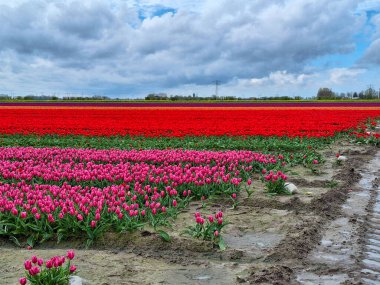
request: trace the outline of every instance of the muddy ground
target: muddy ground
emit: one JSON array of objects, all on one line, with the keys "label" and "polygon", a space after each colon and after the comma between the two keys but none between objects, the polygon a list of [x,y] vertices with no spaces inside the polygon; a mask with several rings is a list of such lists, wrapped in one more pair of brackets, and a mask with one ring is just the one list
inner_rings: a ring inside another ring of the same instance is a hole
[{"label": "muddy ground", "polygon": [[[319,175],[302,167],[288,168],[289,180],[298,187],[298,193],[291,196],[270,197],[264,193],[262,184],[256,180],[252,185],[253,194],[249,197],[242,190],[237,209],[232,209],[229,203],[222,200],[208,202],[206,209],[200,209],[201,203],[194,203],[184,212],[179,215],[172,229],[167,229],[172,238],[171,242],[165,242],[152,229],[147,229],[123,236],[108,235],[96,245],[94,249],[86,250],[80,243],[46,244],[32,250],[20,249],[5,240],[0,240],[0,285],[17,284],[19,278],[23,276],[23,261],[33,255],[49,258],[54,255],[64,255],[67,249],[74,248],[76,252],[75,263],[83,284],[111,285],[118,284],[361,284],[361,264],[365,242],[366,218],[376,196],[372,189],[372,183],[378,172],[380,159],[376,160],[379,151],[372,146],[356,145],[339,142],[323,152],[326,162],[318,167]],[[193,214],[198,208],[203,214],[223,210],[230,224],[224,228],[222,233],[228,248],[224,252],[214,248],[207,242],[192,239],[178,234],[187,226],[193,223]],[[335,154],[339,151],[349,159],[340,165],[337,164]]]}]

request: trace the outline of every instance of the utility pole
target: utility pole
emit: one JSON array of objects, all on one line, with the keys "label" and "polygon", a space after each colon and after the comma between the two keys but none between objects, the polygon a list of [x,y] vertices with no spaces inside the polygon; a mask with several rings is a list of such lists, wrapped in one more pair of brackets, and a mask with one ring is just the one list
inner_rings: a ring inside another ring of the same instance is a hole
[{"label": "utility pole", "polygon": [[216,99],[218,96],[218,87],[220,84],[220,82],[221,81],[217,80],[215,82],[215,93]]}]

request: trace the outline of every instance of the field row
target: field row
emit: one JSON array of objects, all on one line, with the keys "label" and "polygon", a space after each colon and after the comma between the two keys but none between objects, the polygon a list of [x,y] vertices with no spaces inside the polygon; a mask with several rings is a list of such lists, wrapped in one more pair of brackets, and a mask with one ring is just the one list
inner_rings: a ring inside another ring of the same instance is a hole
[{"label": "field row", "polygon": [[8,109],[1,109],[0,118],[0,134],[33,134],[44,135],[49,134],[68,135],[103,136],[127,136],[165,137],[206,136],[268,136],[309,137],[330,137],[339,132],[356,129],[368,120],[372,120],[380,116],[380,110],[376,109],[371,110],[337,109],[323,109],[319,108],[306,110],[301,108],[288,110],[284,109],[270,109],[263,110],[257,109],[237,110],[233,108],[227,109],[222,108],[205,110],[197,109],[146,109],[142,108],[138,109],[77,109],[73,108],[55,109],[48,108],[44,109],[23,108]]},{"label": "field row", "polygon": [[128,107],[130,108],[135,107],[157,107],[155,108],[169,107],[233,107],[237,108],[242,107],[267,107],[278,108],[289,107],[306,108],[311,107],[318,108],[341,107],[349,107],[353,108],[364,107],[380,107],[380,101],[321,101],[307,102],[303,101],[273,102],[268,101],[266,102],[254,102],[256,101],[240,102],[237,101],[233,102],[218,101],[218,102],[208,100],[210,101],[186,102],[151,102],[147,101],[135,102],[100,102],[102,101],[95,102],[79,101],[41,102],[25,102],[20,101],[14,102],[9,101],[7,102],[0,102],[0,107],[87,107],[91,108],[98,107],[113,107],[111,108]]},{"label": "field row", "polygon": [[149,223],[153,226],[166,225],[169,218],[176,216],[181,208],[185,207],[191,199],[203,199],[215,195],[222,195],[235,199],[244,185],[251,184],[253,173],[259,173],[269,181],[286,180],[286,176],[279,170],[283,164],[282,157],[248,151],[229,151],[223,152],[172,150],[153,150],[137,151],[44,148],[43,149],[30,148],[0,148],[0,235],[16,238],[27,237],[29,245],[34,245],[38,241],[53,239],[58,240],[86,235],[89,243],[107,231],[121,232],[130,231]]}]

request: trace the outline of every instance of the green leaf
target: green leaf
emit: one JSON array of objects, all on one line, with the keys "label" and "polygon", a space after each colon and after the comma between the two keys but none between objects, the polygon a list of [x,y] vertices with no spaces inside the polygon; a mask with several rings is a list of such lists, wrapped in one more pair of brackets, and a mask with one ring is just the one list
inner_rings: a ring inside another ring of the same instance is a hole
[{"label": "green leaf", "polygon": [[87,249],[91,247],[93,243],[93,239],[87,239],[86,242],[86,249]]},{"label": "green leaf", "polygon": [[170,235],[166,232],[162,230],[158,230],[158,232],[160,236],[164,241],[169,242],[171,239]]},{"label": "green leaf", "polygon": [[218,243],[218,245],[220,249],[220,250],[224,251],[226,248],[226,246],[224,241],[221,236]]},{"label": "green leaf", "polygon": [[64,233],[62,231],[58,231],[57,236],[57,244],[61,242],[64,237]]},{"label": "green leaf", "polygon": [[35,239],[33,235],[31,236],[27,239],[27,244],[32,247],[34,247]]},{"label": "green leaf", "polygon": [[17,246],[21,247],[21,245],[17,238],[14,236],[10,236],[10,240],[14,242]]}]

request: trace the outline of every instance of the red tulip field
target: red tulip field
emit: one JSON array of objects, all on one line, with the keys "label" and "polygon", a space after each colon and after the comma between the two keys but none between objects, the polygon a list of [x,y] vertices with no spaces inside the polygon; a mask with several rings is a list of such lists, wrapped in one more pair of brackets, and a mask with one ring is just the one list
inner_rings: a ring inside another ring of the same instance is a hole
[{"label": "red tulip field", "polygon": [[[320,241],[326,225],[340,215],[340,209],[360,177],[356,171],[365,167],[380,144],[377,121],[380,117],[380,107],[377,103],[267,104],[125,104],[5,104],[0,104],[0,265],[0,284],[68,284],[69,275],[78,274],[84,284],[291,284],[286,282],[294,279]],[[44,278],[56,279],[50,273],[55,268],[60,283],[43,283]],[[297,191],[290,189],[288,184],[297,185]],[[285,283],[271,283],[281,277]],[[68,263],[62,256],[68,251]],[[69,262],[74,256],[75,251],[75,266]],[[30,258],[35,255],[42,256],[34,261]]]},{"label": "red tulip field", "polygon": [[99,107],[95,108],[87,107],[43,107],[25,107],[21,108],[9,107],[2,109],[0,128],[1,134],[32,134],[45,135],[50,134],[67,135],[102,136],[143,136],[147,137],[224,136],[286,136],[290,137],[301,136],[313,137],[326,136],[333,136],[337,132],[346,131],[357,127],[368,119],[380,116],[380,107],[326,107],[293,107],[289,106],[278,109],[274,107],[147,107]]}]

